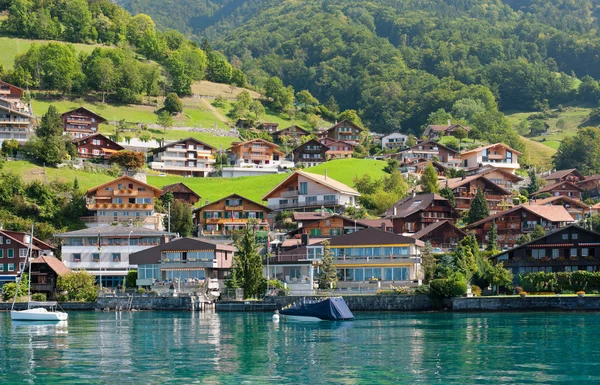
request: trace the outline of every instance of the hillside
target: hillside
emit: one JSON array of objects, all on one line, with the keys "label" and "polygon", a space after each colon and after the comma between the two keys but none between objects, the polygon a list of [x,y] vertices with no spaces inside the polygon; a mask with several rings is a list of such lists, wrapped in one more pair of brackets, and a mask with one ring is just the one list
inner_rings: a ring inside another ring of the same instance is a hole
[{"label": "hillside", "polygon": [[[39,40],[16,38],[0,37],[0,64],[6,69],[12,69],[14,64],[14,60],[17,55],[25,53],[28,51],[32,44],[47,44],[48,40]],[[73,44],[77,52],[83,52],[90,53],[99,45],[77,44]]]}]

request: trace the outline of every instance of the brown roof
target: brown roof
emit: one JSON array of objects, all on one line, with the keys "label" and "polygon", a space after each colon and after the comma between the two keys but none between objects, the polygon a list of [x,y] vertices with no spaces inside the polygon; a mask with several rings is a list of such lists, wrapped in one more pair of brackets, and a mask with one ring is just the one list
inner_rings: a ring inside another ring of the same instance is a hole
[{"label": "brown roof", "polygon": [[274,150],[272,151],[282,155],[284,153],[278,150],[279,146],[273,143],[263,139],[257,138],[258,139],[254,139],[242,142],[233,142],[228,150],[230,150],[236,147],[238,147],[242,145],[256,142],[260,142],[269,145]]},{"label": "brown roof", "polygon": [[189,193],[195,196],[199,199],[201,197],[190,188],[182,182],[178,182],[178,183],[167,185],[162,187],[163,194],[161,195],[163,195],[169,192]]},{"label": "brown roof", "polygon": [[0,80],[0,84],[2,84],[8,86],[13,87],[19,90],[24,92],[25,90],[19,87],[4,81]]},{"label": "brown roof", "polygon": [[[301,239],[299,238],[293,238],[291,239],[287,239],[282,242],[281,247],[284,248],[291,248],[300,244],[301,244]],[[309,237],[308,241],[308,245],[311,245],[319,243],[323,241],[328,238],[311,238]]]},{"label": "brown roof", "polygon": [[294,212],[293,215],[293,219],[296,221],[300,221],[317,220],[331,216],[332,215],[327,212],[322,213],[320,212]]},{"label": "brown roof", "polygon": [[452,178],[443,183],[444,187],[447,185],[451,190],[455,189],[471,182],[481,179],[493,186],[493,188],[499,191],[503,195],[511,195],[511,192],[510,192],[487,178],[482,174],[477,174],[470,176],[464,178],[458,177],[460,178]]},{"label": "brown roof", "polygon": [[412,146],[407,149],[399,152],[401,153],[406,152],[411,150],[415,150],[419,151],[419,146],[431,145],[446,149],[448,151],[455,154],[459,154],[459,151],[456,150],[439,143],[432,140],[428,140],[430,141],[426,141],[418,143],[413,146]]},{"label": "brown roof", "polygon": [[129,258],[131,264],[155,264],[160,262],[162,253],[163,251],[198,250],[217,251],[215,250],[233,252],[237,249],[232,246],[216,243],[209,242],[203,239],[191,238],[180,238],[131,254]]},{"label": "brown roof", "polygon": [[156,192],[161,192],[162,194],[162,190],[158,188],[148,184],[129,176],[125,175],[107,182],[90,189],[87,192],[87,194],[90,194],[104,187],[113,183],[115,183],[122,180],[126,180],[140,184],[145,187],[151,188],[152,189]]},{"label": "brown roof", "polygon": [[548,221],[553,222],[574,222],[572,217],[563,206],[553,206],[531,205],[519,205],[507,210],[499,212],[486,218],[466,226],[465,228],[472,228],[516,211],[520,209],[523,209]]},{"label": "brown roof", "polygon": [[124,148],[116,142],[112,140],[106,136],[100,133],[95,133],[95,134],[84,137],[79,138],[75,138],[71,141],[76,144],[84,140],[88,139],[92,139],[96,137],[101,137],[115,145],[118,149],[119,150],[123,150]]},{"label": "brown roof", "polygon": [[520,181],[524,180],[524,178],[519,176],[519,175],[511,173],[511,172],[504,169],[491,166],[486,166],[482,167],[479,167],[471,169],[475,171],[480,168],[484,168],[484,170],[480,172],[475,172],[475,174],[485,175],[490,173],[493,172],[499,172],[505,175],[511,179],[513,181]]},{"label": "brown roof", "polygon": [[187,137],[189,138],[182,139],[151,150],[150,152],[155,153],[164,151],[166,149],[178,144],[187,142],[188,141],[193,141],[211,149],[216,149],[215,147],[208,144],[204,142],[192,137]]},{"label": "brown roof", "polygon": [[566,202],[570,204],[578,206],[584,209],[588,209],[591,207],[579,200],[566,196],[553,196],[548,198],[542,199],[535,199],[528,201],[533,205],[547,205],[555,202],[560,200],[561,201]]},{"label": "brown roof", "polygon": [[277,136],[278,136],[286,132],[291,131],[291,129],[295,129],[295,131],[300,131],[304,133],[304,135],[310,135],[310,132],[296,125],[291,125],[293,126],[286,127],[271,134]]},{"label": "brown roof", "polygon": [[361,130],[359,131],[364,131],[364,129],[351,121],[347,119],[345,119],[343,120],[326,130],[329,131],[330,131],[338,127],[343,125],[344,123],[349,125],[355,128]]},{"label": "brown roof", "polygon": [[[389,209],[385,212],[385,218],[403,218],[413,214],[419,211],[425,210],[428,207],[435,201],[444,201],[448,202],[447,199],[437,194],[429,193],[424,194],[420,194],[403,198],[397,202]],[[394,208],[396,208],[396,212],[394,215]]]},{"label": "brown roof", "polygon": [[85,107],[81,106],[81,107],[71,110],[68,111],[62,114],[61,116],[63,116],[72,112],[79,110],[84,110],[89,113],[96,116],[98,119],[98,123],[102,123],[106,121],[106,119],[100,115],[89,109]]},{"label": "brown roof", "polygon": [[419,231],[410,236],[416,239],[419,239],[430,233],[439,227],[444,226],[448,226],[448,225],[454,228],[464,236],[467,236],[467,233],[457,227],[451,222],[447,220],[442,220],[444,221],[440,221],[432,223]]},{"label": "brown roof", "polygon": [[459,124],[447,125],[448,124],[444,125],[429,125],[428,127],[432,130],[438,132],[444,132],[448,130],[453,130],[460,127],[464,129],[468,132],[472,130],[470,126],[463,126]]},{"label": "brown roof", "polygon": [[562,170],[558,170],[551,174],[547,176],[546,176],[542,178],[548,180],[557,179],[561,179],[567,176],[572,173],[583,179],[585,177],[575,168],[570,168],[572,169]]},{"label": "brown roof", "polygon": [[358,196],[360,195],[357,191],[350,187],[338,181],[326,176],[307,172],[299,170],[297,170],[276,186],[264,196],[263,195],[262,200],[267,200],[271,194],[275,192],[280,186],[288,182],[292,178],[296,178],[300,175],[312,180],[315,182],[330,188],[338,192],[346,194]]},{"label": "brown roof", "polygon": [[494,143],[496,144],[491,144],[486,146],[482,146],[468,151],[462,152],[461,155],[469,154],[470,153],[482,151],[482,150],[494,147],[499,146],[503,147],[512,152],[518,155],[521,155],[521,152],[518,151],[513,149],[507,145],[502,143]]},{"label": "brown roof", "polygon": [[580,191],[583,191],[583,189],[575,184],[571,182],[567,181],[561,181],[544,187],[531,195],[536,195],[541,193],[548,192],[561,185],[569,185],[576,189]]},{"label": "brown roof", "polygon": [[380,246],[402,244],[416,244],[422,246],[423,242],[410,237],[381,230],[376,228],[371,227],[351,233],[335,237],[330,239],[330,245],[339,247],[348,246],[359,246],[376,245]]},{"label": "brown roof", "polygon": [[356,223],[364,226],[377,228],[381,228],[381,225],[384,224],[386,228],[390,228],[394,226],[391,220],[387,218],[380,218],[378,219],[360,219],[356,220]]},{"label": "brown roof", "polygon": [[58,259],[54,257],[46,256],[42,256],[34,259],[31,263],[40,264],[46,263],[58,276],[63,276],[68,274],[72,271],[66,266],[65,266],[63,262]]},{"label": "brown roof", "polygon": [[236,197],[246,201],[250,202],[259,206],[263,208],[266,211],[271,213],[272,209],[268,207],[240,195],[235,193],[229,195],[222,198],[220,198],[193,210],[193,212],[197,212],[216,202],[227,199],[232,197]]}]

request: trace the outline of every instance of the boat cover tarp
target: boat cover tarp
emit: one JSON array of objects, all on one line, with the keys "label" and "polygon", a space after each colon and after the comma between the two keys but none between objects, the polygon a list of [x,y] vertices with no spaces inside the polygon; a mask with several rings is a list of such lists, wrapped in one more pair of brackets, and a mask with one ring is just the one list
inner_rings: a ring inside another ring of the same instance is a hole
[{"label": "boat cover tarp", "polygon": [[301,300],[289,307],[281,310],[279,314],[291,316],[296,316],[315,317],[324,320],[349,320],[354,318],[353,314],[348,307],[343,298],[339,297],[335,297],[322,300]]}]

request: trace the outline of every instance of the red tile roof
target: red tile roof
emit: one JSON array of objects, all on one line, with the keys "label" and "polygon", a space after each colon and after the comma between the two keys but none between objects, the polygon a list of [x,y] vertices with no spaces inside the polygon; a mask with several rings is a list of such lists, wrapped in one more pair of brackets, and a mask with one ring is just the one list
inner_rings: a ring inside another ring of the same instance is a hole
[{"label": "red tile roof", "polygon": [[32,263],[46,263],[58,276],[63,276],[71,272],[71,270],[63,264],[63,262],[58,259],[54,257],[46,256],[42,256],[33,260]]}]

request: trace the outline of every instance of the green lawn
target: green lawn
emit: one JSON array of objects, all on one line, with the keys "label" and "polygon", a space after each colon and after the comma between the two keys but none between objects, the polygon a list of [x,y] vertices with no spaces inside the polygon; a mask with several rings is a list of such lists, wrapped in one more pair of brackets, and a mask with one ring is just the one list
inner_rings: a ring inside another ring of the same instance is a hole
[{"label": "green lawn", "polygon": [[[179,182],[183,182],[198,194],[205,200],[213,201],[233,193],[237,193],[250,199],[260,202],[263,196],[290,174],[276,174],[256,177],[226,178],[192,178],[169,176],[164,177],[148,175],[148,182],[153,185],[159,187]],[[382,170],[386,163],[382,161],[354,159],[342,159],[328,162],[315,167],[306,169],[306,171],[323,175],[326,168],[328,176],[353,187],[353,177],[367,173],[376,178],[380,177],[385,174]]]},{"label": "green lawn", "polygon": [[530,162],[538,167],[538,171],[543,170],[550,170],[552,167],[552,156],[556,153],[556,149],[552,148],[551,146],[547,146],[542,143],[523,137],[521,137],[526,147],[525,157],[526,156]]},{"label": "green lawn", "polygon": [[25,181],[29,182],[34,180],[38,180],[46,182],[58,181],[67,182],[73,182],[76,177],[81,188],[86,190],[111,180],[115,178],[105,174],[92,173],[64,168],[56,169],[58,168],[41,167],[29,162],[23,161],[10,161],[5,163],[3,171],[10,171],[20,175]]},{"label": "green lawn", "polygon": [[[14,64],[14,60],[17,55],[18,54],[27,52],[30,47],[33,43],[46,44],[50,41],[11,38],[7,37],[0,37],[0,59],[0,64],[6,69],[12,69]],[[74,44],[75,49],[79,52],[92,52],[96,45]]]}]

